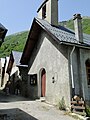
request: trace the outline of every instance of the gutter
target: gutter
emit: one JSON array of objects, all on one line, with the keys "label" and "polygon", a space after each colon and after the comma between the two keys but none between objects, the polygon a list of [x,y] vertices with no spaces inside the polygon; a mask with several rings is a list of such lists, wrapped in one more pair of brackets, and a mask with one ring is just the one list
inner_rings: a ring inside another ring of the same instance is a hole
[{"label": "gutter", "polygon": [[75,87],[74,85],[73,72],[73,68],[72,63],[73,63],[72,59],[73,61],[72,56],[75,49],[75,46],[73,46],[73,48],[70,54],[70,59],[71,65],[70,63],[71,73],[71,77],[72,85],[72,89],[76,88]]},{"label": "gutter", "polygon": [[[90,49],[90,45],[84,44],[81,45],[80,43],[80,45],[76,43],[71,43],[63,41],[61,41],[60,44],[68,45],[73,46],[77,46],[75,47],[86,49]],[[87,45],[87,46],[86,47],[86,45]]]}]

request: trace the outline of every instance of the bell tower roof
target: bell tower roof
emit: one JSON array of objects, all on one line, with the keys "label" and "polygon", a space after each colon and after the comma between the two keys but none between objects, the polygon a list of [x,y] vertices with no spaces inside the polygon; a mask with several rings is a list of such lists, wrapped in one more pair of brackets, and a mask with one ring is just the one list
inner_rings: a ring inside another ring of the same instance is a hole
[{"label": "bell tower roof", "polygon": [[39,12],[41,8],[45,5],[48,0],[44,0],[40,7],[38,8],[37,12]]}]

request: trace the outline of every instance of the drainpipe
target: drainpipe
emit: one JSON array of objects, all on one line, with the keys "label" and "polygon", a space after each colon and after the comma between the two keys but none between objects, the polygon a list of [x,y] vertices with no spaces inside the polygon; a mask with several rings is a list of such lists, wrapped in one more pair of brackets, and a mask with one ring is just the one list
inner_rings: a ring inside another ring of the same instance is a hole
[{"label": "drainpipe", "polygon": [[71,64],[70,65],[71,71],[71,75],[72,87],[72,95],[73,97],[75,93],[75,89],[73,88],[75,88],[74,83],[73,72],[73,68],[72,63],[73,63],[72,59],[73,61],[72,56],[75,49],[75,46],[73,46],[73,48],[70,54],[70,60]]}]

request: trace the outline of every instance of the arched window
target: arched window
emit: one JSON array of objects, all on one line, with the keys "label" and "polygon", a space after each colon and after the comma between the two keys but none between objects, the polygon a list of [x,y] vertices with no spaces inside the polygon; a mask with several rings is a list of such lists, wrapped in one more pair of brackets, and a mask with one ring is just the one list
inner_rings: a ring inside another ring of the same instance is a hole
[{"label": "arched window", "polygon": [[42,18],[45,19],[46,17],[46,4],[45,4],[42,9]]},{"label": "arched window", "polygon": [[90,84],[90,59],[87,59],[85,65],[86,63],[86,67],[87,77],[87,82],[89,86]]}]

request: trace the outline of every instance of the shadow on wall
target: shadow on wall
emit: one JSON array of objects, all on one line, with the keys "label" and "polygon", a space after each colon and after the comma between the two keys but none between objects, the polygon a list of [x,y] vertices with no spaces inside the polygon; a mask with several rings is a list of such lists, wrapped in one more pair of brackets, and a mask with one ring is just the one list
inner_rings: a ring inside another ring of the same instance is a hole
[{"label": "shadow on wall", "polygon": [[39,120],[30,115],[20,109],[16,108],[12,108],[14,109],[6,109],[0,110],[0,120]]}]

